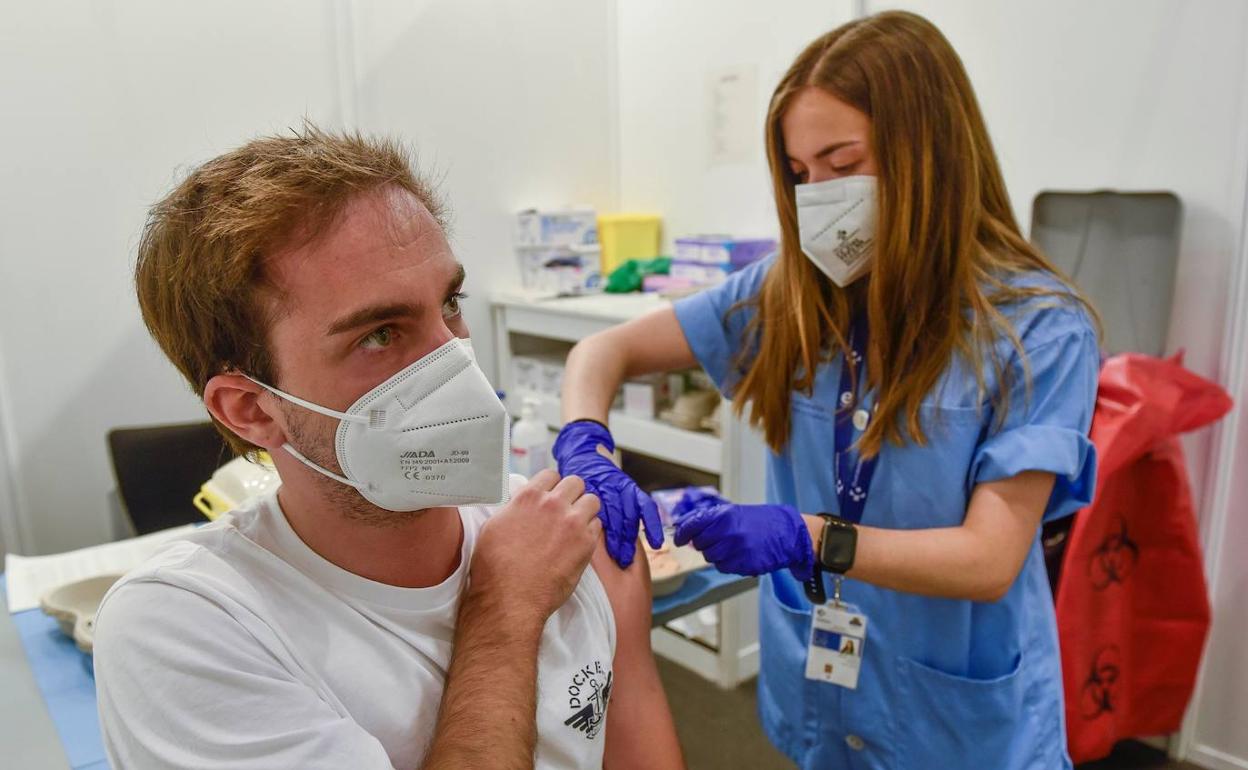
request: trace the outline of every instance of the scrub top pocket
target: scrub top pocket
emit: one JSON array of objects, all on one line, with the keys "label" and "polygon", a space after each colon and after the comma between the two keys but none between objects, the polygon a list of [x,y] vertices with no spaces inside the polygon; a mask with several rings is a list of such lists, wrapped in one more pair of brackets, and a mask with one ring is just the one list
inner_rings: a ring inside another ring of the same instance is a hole
[{"label": "scrub top pocket", "polygon": [[[947,767],[982,767],[1003,770],[1029,767],[1025,753],[1029,751],[1028,742],[1019,740],[1032,731],[1018,729],[1019,722],[1035,722],[1034,717],[1026,707],[1022,655],[1008,673],[991,679],[977,679],[949,674],[905,657],[897,657],[897,740],[900,757],[915,758],[915,770],[931,770],[931,758],[943,757]],[[913,765],[903,764],[897,770],[909,770]]]},{"label": "scrub top pocket", "polygon": [[[817,724],[819,715],[808,713],[818,707],[817,692],[812,686],[821,686],[794,672],[804,672],[806,648],[811,624],[811,607],[804,599],[790,594],[788,581],[777,581],[774,576],[766,575],[760,581],[760,650],[765,651],[760,657],[758,705],[763,724],[775,744],[791,757],[798,757],[810,750],[814,740],[810,725]],[[800,705],[807,719],[795,720],[790,718],[794,709]]]}]

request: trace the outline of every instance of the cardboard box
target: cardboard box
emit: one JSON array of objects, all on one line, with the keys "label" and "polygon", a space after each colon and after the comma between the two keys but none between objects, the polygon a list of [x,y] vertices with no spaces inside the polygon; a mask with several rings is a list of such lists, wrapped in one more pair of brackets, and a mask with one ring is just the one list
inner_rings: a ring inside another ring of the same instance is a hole
[{"label": "cardboard box", "polygon": [[631,416],[652,419],[656,416],[659,403],[659,389],[657,384],[652,381],[630,381],[623,384],[623,412]]},{"label": "cardboard box", "polygon": [[699,286],[715,286],[723,283],[732,271],[731,263],[709,263],[678,259],[674,259],[671,264],[669,275],[671,280],[675,282],[682,282]]},{"label": "cardboard box", "polygon": [[566,247],[598,244],[597,218],[595,210],[587,207],[573,207],[568,209],[550,210],[528,209],[517,213],[514,234],[514,244],[518,247]]},{"label": "cardboard box", "polygon": [[591,294],[602,291],[602,282],[599,251],[592,247],[517,247],[517,254],[519,261],[523,288],[555,296]]},{"label": "cardboard box", "polygon": [[558,398],[561,393],[562,378],[565,370],[565,359],[548,357],[541,360],[539,370],[539,384],[538,391],[545,395]]},{"label": "cardboard box", "polygon": [[539,392],[541,379],[540,374],[540,361],[535,357],[518,355],[512,357],[512,367],[514,386],[519,391]]},{"label": "cardboard box", "polygon": [[773,239],[757,238],[735,238],[724,235],[702,235],[675,239],[674,259],[681,262],[728,266],[728,272],[735,272],[775,251],[777,243]]}]

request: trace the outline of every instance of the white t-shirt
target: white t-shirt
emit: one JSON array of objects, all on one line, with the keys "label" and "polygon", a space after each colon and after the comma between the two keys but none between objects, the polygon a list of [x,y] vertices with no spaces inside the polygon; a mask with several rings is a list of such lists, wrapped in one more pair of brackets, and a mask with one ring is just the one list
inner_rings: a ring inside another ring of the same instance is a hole
[{"label": "white t-shirt", "polygon": [[[102,733],[110,762],[117,768],[404,768],[418,768],[431,742],[451,654],[456,614],[477,535],[491,511],[483,507],[460,508],[464,529],[461,563],[454,573],[438,586],[417,589],[388,586],[347,572],[312,551],[289,526],[274,492],[171,544],[116,585],[101,604],[95,627],[95,668]],[[595,572],[589,567],[570,598],[545,625],[538,662],[537,768],[601,768],[616,631],[609,601]]]}]

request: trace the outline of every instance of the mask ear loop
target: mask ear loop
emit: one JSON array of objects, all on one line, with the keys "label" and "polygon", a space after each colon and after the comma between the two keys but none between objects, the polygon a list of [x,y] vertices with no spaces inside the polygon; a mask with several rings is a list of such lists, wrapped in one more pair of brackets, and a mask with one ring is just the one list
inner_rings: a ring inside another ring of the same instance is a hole
[{"label": "mask ear loop", "polygon": [[[369,416],[341,413],[279,390],[246,374],[242,374],[249,380],[282,399],[324,416],[372,427],[384,424],[385,412],[370,411]],[[288,442],[284,442],[282,448],[307,467],[329,478],[362,491],[370,487],[329,470],[313,462]]]},{"label": "mask ear loop", "polygon": [[366,485],[355,481],[333,472],[313,462],[308,458],[288,443],[283,443],[282,448],[296,459],[311,469],[329,478],[362,491],[370,488]]},{"label": "mask ear loop", "polygon": [[[345,421],[371,426],[375,423],[384,423],[384,412],[370,411],[370,416],[358,415],[353,415],[336,411],[287,393],[260,381],[244,373],[242,376],[284,400],[325,416]],[[380,414],[380,418],[372,416]]]}]

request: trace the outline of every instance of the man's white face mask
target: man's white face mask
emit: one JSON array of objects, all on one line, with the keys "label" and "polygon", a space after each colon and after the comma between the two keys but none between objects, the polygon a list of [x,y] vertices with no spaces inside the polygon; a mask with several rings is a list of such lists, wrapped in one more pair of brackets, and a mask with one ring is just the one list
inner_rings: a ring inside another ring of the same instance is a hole
[{"label": "man's white face mask", "polygon": [[808,258],[838,286],[845,287],[869,272],[874,255],[876,219],[876,176],[851,176],[810,184],[795,185],[795,196],[801,248]]},{"label": "man's white face mask", "polygon": [[454,339],[405,368],[358,399],[345,413],[326,408],[250,379],[286,401],[312,411],[340,420],[335,442],[336,454],[343,476],[317,465],[288,443],[282,447],[302,463],[328,477],[357,489],[366,500],[381,508],[399,513],[443,506],[504,503],[508,498],[509,422],[505,408],[476,363],[469,340]]}]

